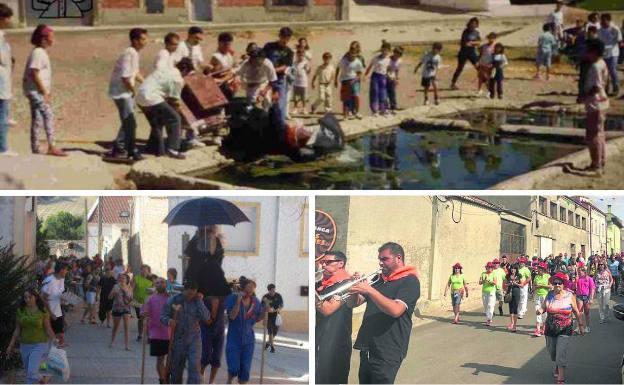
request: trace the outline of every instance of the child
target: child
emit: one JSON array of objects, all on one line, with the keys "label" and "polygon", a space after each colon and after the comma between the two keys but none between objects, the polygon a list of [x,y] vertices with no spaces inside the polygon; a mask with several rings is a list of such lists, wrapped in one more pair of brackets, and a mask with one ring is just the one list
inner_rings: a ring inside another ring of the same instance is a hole
[{"label": "child", "polygon": [[546,68],[546,80],[549,80],[550,69],[552,60],[553,52],[557,48],[557,43],[556,39],[552,33],[550,24],[543,24],[543,32],[538,39],[538,48],[536,62],[536,72],[535,79],[540,79],[540,67],[543,66]]},{"label": "child", "polygon": [[386,42],[382,42],[381,53],[372,59],[365,73],[366,78],[372,70],[372,73],[369,93],[370,107],[374,116],[385,115],[386,113],[387,89],[387,72],[390,61],[391,45]]},{"label": "child", "polygon": [[337,88],[339,78],[341,86],[340,91],[341,100],[343,103],[343,115],[346,120],[351,115],[358,119],[363,119],[359,112],[359,98],[361,79],[362,74],[364,70],[364,65],[358,57],[358,51],[352,48],[341,60],[335,75],[334,82],[335,87]]},{"label": "child", "polygon": [[498,93],[498,98],[502,100],[503,92],[503,82],[504,78],[503,69],[508,63],[506,56],[504,53],[505,49],[502,43],[496,43],[495,48],[493,59],[493,67],[494,71],[491,78],[489,80],[489,97],[494,98]]},{"label": "child", "polygon": [[331,83],[336,73],[335,67],[331,64],[332,56],[328,51],[323,54],[323,64],[318,67],[312,79],[312,89],[315,89],[316,80],[318,79],[319,88],[318,89],[318,96],[311,107],[311,113],[314,114],[319,105],[323,104],[325,109],[325,113],[331,112],[332,96],[332,90]]},{"label": "child", "polygon": [[479,54],[478,69],[478,85],[477,96],[482,96],[482,86],[484,85],[487,87],[490,79],[493,67],[494,48],[496,44],[497,34],[492,32],[487,35],[487,43],[483,44],[480,48]]},{"label": "child", "polygon": [[303,49],[304,51],[304,55],[307,61],[310,63],[312,62],[312,51],[306,38],[302,37],[303,38],[299,38],[297,47]]},{"label": "child", "polygon": [[388,68],[387,77],[387,87],[388,105],[390,113],[394,114],[398,107],[396,89],[399,83],[399,73],[401,62],[401,58],[404,51],[402,47],[396,47],[393,51]]},{"label": "child", "polygon": [[305,56],[305,50],[302,46],[298,46],[296,53],[296,59],[293,66],[294,68],[293,101],[295,110],[295,114],[300,113],[305,115],[305,108],[307,95],[308,81],[308,75],[311,71],[310,65]]},{"label": "child", "polygon": [[442,61],[440,54],[443,48],[441,43],[437,42],[432,45],[432,51],[425,53],[416,67],[413,73],[417,73],[420,67],[423,66],[421,78],[421,83],[424,93],[424,104],[429,105],[429,88],[432,87],[434,95],[434,102],[437,106],[439,104],[438,91],[436,79],[437,71]]},{"label": "child", "polygon": [[586,75],[584,87],[584,95],[583,100],[585,104],[586,114],[586,139],[590,154],[591,160],[591,164],[585,169],[588,171],[595,171],[599,176],[602,175],[605,165],[605,138],[604,125],[606,117],[606,112],[609,107],[609,101],[606,91],[606,86],[609,76],[607,66],[602,58],[604,46],[595,40],[591,40],[587,42],[586,56],[587,60],[591,65]]},{"label": "child", "polygon": [[31,42],[35,47],[32,51],[27,60],[23,80],[23,90],[30,103],[31,117],[31,148],[33,153],[36,154],[42,153],[39,147],[39,137],[40,131],[43,127],[46,133],[48,144],[48,155],[59,156],[67,156],[67,154],[55,146],[54,137],[54,116],[51,104],[51,80],[52,76],[50,59],[46,51],[47,48],[53,45],[54,39],[54,34],[52,28],[44,24],[40,24],[34,30],[31,38]]},{"label": "child", "polygon": [[7,41],[3,30],[9,28],[13,14],[12,9],[4,3],[0,3],[0,94],[0,155],[11,156],[17,155],[14,151],[9,151],[8,144],[8,130],[11,125],[10,112],[10,101],[12,97],[11,79],[13,63],[10,44]]}]

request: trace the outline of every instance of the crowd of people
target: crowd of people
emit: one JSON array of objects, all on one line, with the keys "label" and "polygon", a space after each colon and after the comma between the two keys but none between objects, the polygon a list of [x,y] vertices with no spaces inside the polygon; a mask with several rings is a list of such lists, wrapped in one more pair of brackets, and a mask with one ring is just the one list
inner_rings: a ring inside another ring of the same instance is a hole
[{"label": "crowd of people", "polygon": [[[507,329],[516,334],[518,322],[526,316],[528,309],[528,301],[532,298],[535,304],[536,318],[535,330],[531,335],[535,337],[545,336],[547,349],[555,366],[554,374],[559,384],[565,381],[565,369],[568,365],[566,357],[570,337],[576,333],[581,334],[590,333],[590,307],[596,301],[598,305],[600,324],[608,322],[610,318],[609,305],[611,294],[622,296],[620,284],[624,268],[621,254],[614,254],[610,256],[595,254],[586,259],[581,252],[574,256],[569,256],[565,252],[555,256],[550,255],[545,258],[535,256],[531,259],[523,255],[512,261],[506,255],[487,262],[478,282],[481,288],[485,317],[484,326],[491,327],[498,303],[498,315],[504,316],[504,303],[508,303],[509,322]],[[454,316],[453,324],[460,324],[460,306],[463,298],[468,298],[468,287],[461,263],[456,263],[452,268],[444,293],[445,298],[450,290]],[[573,314],[577,321],[577,328],[574,327]]]},{"label": "crowd of people", "polygon": [[[220,367],[224,344],[229,384],[237,378],[239,383],[247,383],[250,379],[255,340],[254,325],[266,319],[268,338],[265,349],[275,353],[274,339],[278,332],[280,323],[276,320],[285,303],[273,284],[268,284],[267,293],[260,300],[256,295],[256,282],[242,275],[235,283],[226,282],[222,268],[223,254],[222,237],[216,233],[216,226],[209,226],[195,236],[186,251],[190,264],[182,284],[177,281],[178,271],[169,267],[166,278],[152,274],[150,266],[143,264],[138,274],[134,274],[130,265],[124,265],[121,259],[104,261],[100,256],[78,258],[74,256],[56,258],[56,256],[37,262],[35,272],[37,279],[25,293],[16,317],[16,328],[8,348],[9,354],[19,345],[28,383],[47,381],[49,377],[41,375],[40,369],[52,344],[59,348],[68,348],[65,332],[68,322],[66,315],[83,304],[81,322],[112,329],[108,348],[114,349],[117,335],[123,325],[123,344],[126,351],[134,350],[130,341],[131,318],[136,319],[137,342],[149,343],[149,354],[156,358],[156,370],[160,383],[183,383],[184,368],[188,370],[186,383],[201,383],[206,369],[210,365],[208,383],[214,383]],[[228,326],[227,336],[225,332],[226,322]]]}]

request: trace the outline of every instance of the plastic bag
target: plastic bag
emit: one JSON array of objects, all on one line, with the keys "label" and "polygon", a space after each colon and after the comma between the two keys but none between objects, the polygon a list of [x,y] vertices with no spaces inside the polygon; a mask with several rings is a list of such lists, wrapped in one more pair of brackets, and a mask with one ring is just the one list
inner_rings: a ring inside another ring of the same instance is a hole
[{"label": "plastic bag", "polygon": [[69,363],[67,357],[66,351],[52,346],[48,352],[47,367],[51,370],[60,374],[64,382],[68,381],[70,377],[70,370]]},{"label": "plastic bag", "polygon": [[282,326],[283,322],[283,320],[280,314],[277,314],[275,321],[275,325],[278,327]]}]

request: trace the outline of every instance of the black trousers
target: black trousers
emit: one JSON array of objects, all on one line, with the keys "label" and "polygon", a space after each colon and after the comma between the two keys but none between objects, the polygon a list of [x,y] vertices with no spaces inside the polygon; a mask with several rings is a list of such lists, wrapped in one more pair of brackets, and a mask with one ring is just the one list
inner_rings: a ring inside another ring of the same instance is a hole
[{"label": "black trousers", "polygon": [[359,380],[360,384],[393,384],[401,364],[401,361],[390,361],[386,360],[382,357],[377,357],[368,351],[360,351],[360,357]]},{"label": "black trousers", "polygon": [[495,98],[497,93],[498,94],[498,98],[502,98],[503,94],[503,79],[501,78],[491,78],[488,82],[488,88],[490,95],[491,98]]},{"label": "black trousers", "polygon": [[[151,126],[150,142],[150,146],[156,146],[155,151],[157,155],[163,155],[165,152],[165,146],[169,150],[179,151],[180,146],[181,124],[181,118],[175,109],[165,101],[161,103],[150,107],[143,107],[144,113]],[[167,134],[167,144],[165,145],[163,135],[163,126],[166,130]]]},{"label": "black trousers", "polygon": [[457,67],[453,75],[452,80],[452,84],[456,83],[464,68],[467,61],[470,61],[473,66],[476,66],[478,60],[478,56],[475,49],[468,49],[462,48],[458,55],[458,60]]},{"label": "black trousers", "polygon": [[336,346],[336,345],[329,346],[333,341],[323,341],[323,346],[317,347],[315,371],[315,379],[317,384],[347,384],[349,375],[352,349],[351,345]]}]

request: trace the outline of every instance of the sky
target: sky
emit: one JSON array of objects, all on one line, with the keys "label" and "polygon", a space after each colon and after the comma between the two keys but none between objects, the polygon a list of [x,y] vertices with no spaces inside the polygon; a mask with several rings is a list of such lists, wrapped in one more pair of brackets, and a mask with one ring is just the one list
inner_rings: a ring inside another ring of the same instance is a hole
[{"label": "sky", "polygon": [[612,205],[612,211],[616,216],[622,220],[624,220],[624,196],[602,196],[600,197],[590,197],[591,201],[600,209],[604,212],[607,213],[608,210],[607,205]]}]

